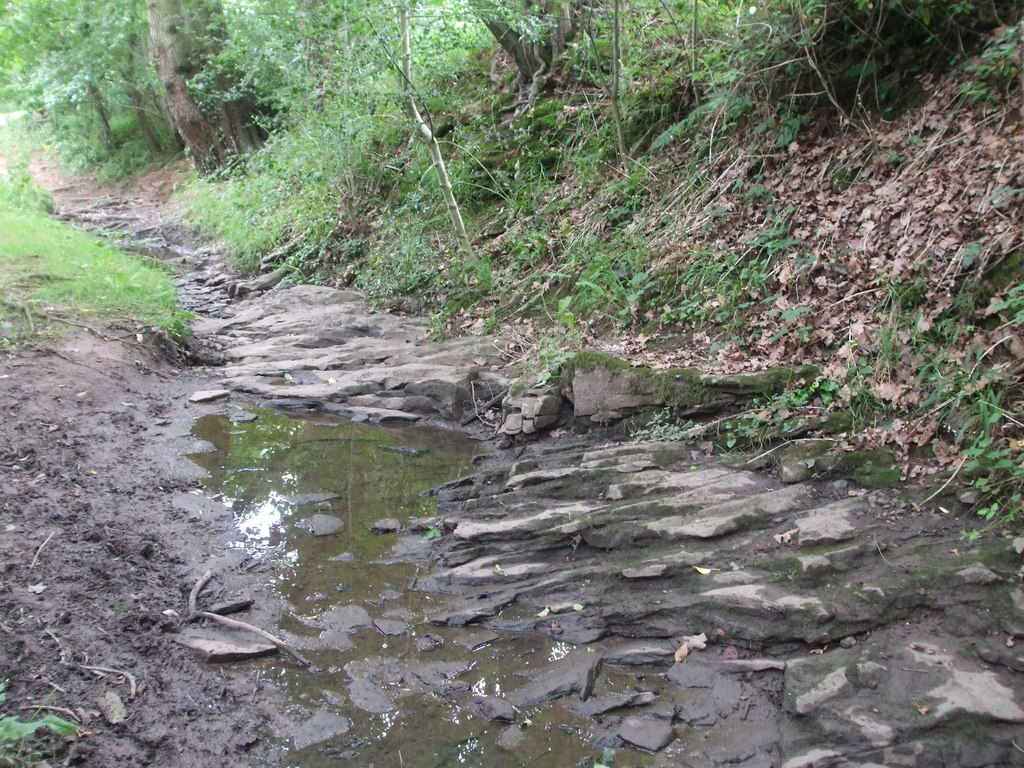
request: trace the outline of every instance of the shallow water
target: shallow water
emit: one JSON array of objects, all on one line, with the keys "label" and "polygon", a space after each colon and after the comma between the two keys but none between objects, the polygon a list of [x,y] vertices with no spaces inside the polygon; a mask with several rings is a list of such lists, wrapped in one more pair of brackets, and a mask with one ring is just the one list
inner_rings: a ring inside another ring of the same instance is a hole
[{"label": "shallow water", "polygon": [[[283,728],[295,738],[280,735],[286,766],[308,768],[342,764],[420,768],[464,765],[471,766],[562,768],[599,761],[602,752],[590,746],[595,724],[568,711],[569,700],[525,712],[526,725],[487,722],[473,711],[473,696],[502,694],[524,685],[528,672],[568,653],[573,647],[541,634],[501,636],[480,648],[468,648],[479,628],[458,629],[428,625],[425,619],[452,598],[409,590],[411,580],[431,567],[428,562],[390,562],[396,549],[427,552],[423,533],[376,535],[367,526],[384,517],[403,522],[438,514],[433,500],[419,494],[434,485],[473,471],[471,460],[480,446],[457,432],[421,427],[388,428],[321,417],[296,417],[259,409],[252,423],[232,423],[226,416],[203,416],[193,434],[213,444],[217,450],[193,458],[210,473],[206,489],[232,508],[241,534],[241,545],[268,564],[269,584],[292,610],[280,626],[320,671],[302,670],[285,656],[251,663],[263,665],[263,680],[280,688],[295,706]],[[330,629],[329,611],[340,606],[362,606],[374,620],[404,621],[409,628],[400,636],[386,637],[370,626],[346,634]],[[348,718],[352,727],[319,743],[303,746],[302,724],[316,714],[332,713]],[[376,688],[395,702],[393,712],[367,712],[354,705],[349,685],[358,677],[372,677]],[[420,685],[412,673],[436,662],[458,662],[472,666],[444,690]],[[605,668],[594,694],[629,691],[638,683],[632,676]],[[302,524],[316,514],[330,515],[345,522],[338,534],[315,537]],[[647,766],[649,757],[633,752],[613,765]],[[445,641],[431,651],[418,650],[416,643],[429,633]]]}]

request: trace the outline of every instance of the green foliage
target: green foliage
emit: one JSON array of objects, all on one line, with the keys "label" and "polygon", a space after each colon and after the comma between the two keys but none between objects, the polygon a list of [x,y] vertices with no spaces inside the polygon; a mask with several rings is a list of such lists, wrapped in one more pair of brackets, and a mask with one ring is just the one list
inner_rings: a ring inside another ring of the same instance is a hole
[{"label": "green foliage", "polygon": [[669,407],[656,412],[644,423],[631,426],[630,431],[630,439],[636,442],[668,442],[683,441],[692,437],[693,421],[680,421]]},{"label": "green foliage", "polygon": [[[42,714],[37,711],[30,720],[24,720],[12,715],[0,718],[0,764],[13,766],[34,764],[42,761],[41,746],[39,739],[39,732],[46,729],[59,737],[73,737],[77,735],[77,727],[72,723],[51,713]],[[0,680],[0,705],[6,701],[6,683]]]}]

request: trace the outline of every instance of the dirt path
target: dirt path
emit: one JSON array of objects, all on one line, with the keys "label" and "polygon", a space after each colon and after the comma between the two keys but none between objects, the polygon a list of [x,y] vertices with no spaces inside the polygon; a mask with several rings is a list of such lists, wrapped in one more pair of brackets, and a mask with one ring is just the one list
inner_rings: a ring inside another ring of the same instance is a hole
[{"label": "dirt path", "polygon": [[[180,368],[131,329],[67,327],[63,341],[53,350],[25,350],[0,365],[0,539],[0,680],[8,680],[6,709],[29,719],[35,707],[48,706],[89,734],[58,754],[66,765],[110,766],[121,765],[207,766],[243,763],[246,755],[259,762],[267,746],[257,738],[269,706],[250,670],[204,669],[191,652],[174,642],[190,587],[209,559],[226,547],[234,531],[231,516],[211,517],[195,501],[200,470],[186,459],[192,424],[205,407],[188,404],[188,395],[211,384],[205,371]],[[131,206],[155,227],[161,225],[157,213],[173,182],[173,168],[145,177],[140,198],[129,198],[123,190],[95,183],[73,184],[54,167],[38,160],[34,170],[53,190],[63,212],[102,211],[108,218],[115,209]],[[108,705],[114,695],[124,706],[124,722]],[[235,585],[223,581],[210,591],[215,595]]]}]

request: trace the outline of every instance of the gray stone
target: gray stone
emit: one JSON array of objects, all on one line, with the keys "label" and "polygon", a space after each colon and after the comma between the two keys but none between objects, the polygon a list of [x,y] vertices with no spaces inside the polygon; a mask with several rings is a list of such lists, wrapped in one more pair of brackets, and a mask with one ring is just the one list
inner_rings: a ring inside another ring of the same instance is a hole
[{"label": "gray stone", "polygon": [[959,570],[956,575],[966,584],[971,585],[990,585],[1003,581],[1000,576],[987,567],[980,563],[976,563]]},{"label": "gray stone", "polygon": [[484,697],[477,700],[476,711],[480,716],[489,721],[510,722],[515,722],[517,714],[516,708],[505,698],[493,697]]},{"label": "gray stone", "polygon": [[322,537],[333,535],[343,529],[345,522],[335,516],[323,515],[317,514],[303,522],[303,527],[307,529],[313,536]]},{"label": "gray stone", "polygon": [[359,678],[350,682],[348,686],[349,696],[352,704],[363,711],[376,714],[381,714],[393,711],[397,708],[394,702],[382,689],[367,679]]},{"label": "gray stone", "polygon": [[278,653],[278,646],[254,635],[208,629],[188,628],[175,637],[176,642],[198,652],[203,660],[210,663],[223,663],[251,659],[271,655]]},{"label": "gray stone", "polygon": [[283,499],[286,503],[298,506],[307,506],[327,502],[341,497],[339,494],[332,492],[321,492],[317,493],[288,495]]},{"label": "gray stone", "polygon": [[591,695],[594,683],[601,667],[602,659],[600,655],[583,651],[576,651],[558,661],[552,668],[541,673],[539,677],[511,694],[508,699],[516,706],[520,708],[533,706],[570,695],[576,695],[584,701]]},{"label": "gray stone", "polygon": [[349,732],[352,723],[344,716],[331,712],[319,711],[302,724],[294,728],[291,734],[294,749],[303,749],[314,744],[319,744]]},{"label": "gray stone", "polygon": [[654,702],[656,697],[653,692],[641,692],[630,694],[614,694],[591,699],[569,707],[570,711],[585,717],[596,717],[615,710],[648,705]]},{"label": "gray stone", "polygon": [[807,516],[796,521],[795,525],[798,530],[798,542],[800,546],[836,543],[851,539],[856,533],[856,528],[850,521],[851,514],[867,506],[866,502],[861,496],[842,500],[811,511]]},{"label": "gray stone", "polygon": [[402,525],[400,521],[394,518],[387,518],[375,521],[369,528],[373,533],[380,534],[390,534],[402,531]]},{"label": "gray stone", "polygon": [[207,403],[212,402],[226,398],[230,395],[230,390],[224,389],[217,389],[215,390],[207,390],[197,391],[188,397],[188,402],[197,404],[202,403]]},{"label": "gray stone", "polygon": [[603,653],[604,662],[611,665],[626,666],[666,666],[674,663],[674,658],[675,647],[667,643],[659,643],[651,641],[641,641],[621,644],[608,649]]},{"label": "gray stone", "polygon": [[350,604],[331,608],[322,615],[320,621],[330,630],[342,632],[350,632],[360,628],[369,628],[372,624],[371,617],[365,609],[358,605]]},{"label": "gray stone", "polygon": [[665,564],[651,564],[646,566],[624,569],[621,573],[624,578],[634,580],[662,577],[670,568]]},{"label": "gray stone", "polygon": [[444,644],[444,640],[441,636],[431,633],[426,633],[417,638],[414,644],[417,650],[421,652],[428,652]]},{"label": "gray stone", "polygon": [[928,698],[938,700],[932,716],[941,720],[960,714],[976,715],[986,720],[1011,723],[1024,723],[1024,710],[1016,700],[1013,690],[1002,683],[997,675],[991,671],[979,672],[951,669],[948,681],[926,693]]},{"label": "gray stone", "polygon": [[628,717],[616,731],[616,735],[629,745],[646,752],[655,753],[667,747],[675,738],[675,732],[670,724],[662,721],[643,719],[636,717]]},{"label": "gray stone", "polygon": [[405,621],[382,619],[374,619],[373,626],[381,635],[388,636],[398,636],[403,634],[408,630],[409,626]]},{"label": "gray stone", "polygon": [[411,676],[426,686],[435,688],[449,682],[473,668],[473,662],[467,661],[440,661],[421,665],[410,670]]},{"label": "gray stone", "polygon": [[478,630],[474,631],[464,631],[459,633],[453,640],[454,644],[458,645],[470,651],[474,651],[484,647],[500,639],[500,635],[490,630]]}]

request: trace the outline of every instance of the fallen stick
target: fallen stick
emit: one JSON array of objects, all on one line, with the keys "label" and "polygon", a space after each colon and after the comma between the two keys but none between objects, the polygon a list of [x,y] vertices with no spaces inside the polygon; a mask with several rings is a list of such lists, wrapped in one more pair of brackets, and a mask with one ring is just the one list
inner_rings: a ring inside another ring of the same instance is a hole
[{"label": "fallen stick", "polygon": [[508,392],[508,388],[505,388],[495,396],[481,406],[483,407],[478,407],[476,400],[473,401],[474,409],[474,413],[467,417],[461,420],[460,425],[465,426],[477,418],[483,423],[483,419],[481,411],[485,413],[502,400]]},{"label": "fallen stick", "polygon": [[98,666],[79,665],[80,668],[97,673],[104,673],[120,675],[125,678],[129,685],[130,689],[130,698],[134,699],[137,692],[137,687],[136,678],[131,674],[123,670]]},{"label": "fallen stick", "polygon": [[207,570],[200,578],[190,592],[188,600],[188,612],[190,616],[196,613],[198,595],[206,585],[212,578],[213,574],[212,570]]},{"label": "fallen stick", "polygon": [[0,622],[0,631],[4,632],[4,633],[9,635],[13,635],[13,630],[2,622]]},{"label": "fallen stick", "polygon": [[258,627],[238,620],[232,619],[216,614],[204,611],[197,611],[195,616],[209,619],[228,627],[248,631],[253,633],[272,643],[292,656],[304,667],[312,667],[311,662],[303,657],[298,651],[285,641]]},{"label": "fallen stick", "polygon": [[31,705],[18,707],[21,710],[32,710],[36,711],[43,710],[55,712],[64,715],[70,719],[77,723],[81,723],[81,717],[76,713],[69,709],[61,707],[48,705],[43,705]]},{"label": "fallen stick", "polygon": [[58,532],[54,529],[47,537],[37,549],[29,567],[30,570],[34,568],[43,549]]}]

